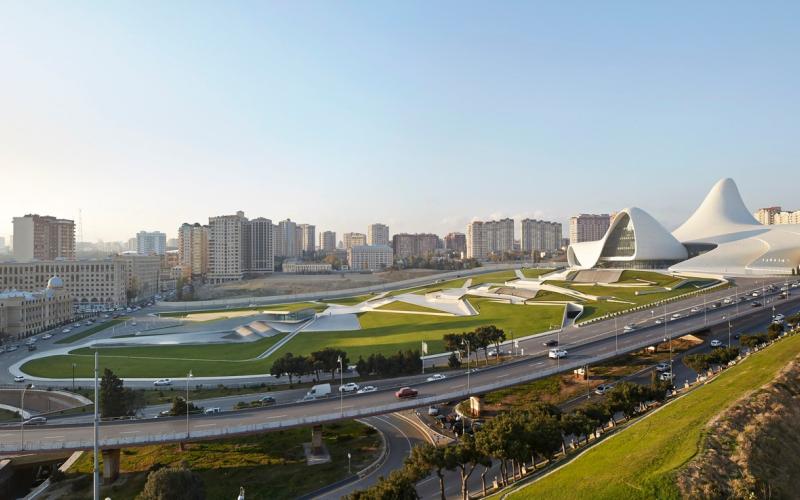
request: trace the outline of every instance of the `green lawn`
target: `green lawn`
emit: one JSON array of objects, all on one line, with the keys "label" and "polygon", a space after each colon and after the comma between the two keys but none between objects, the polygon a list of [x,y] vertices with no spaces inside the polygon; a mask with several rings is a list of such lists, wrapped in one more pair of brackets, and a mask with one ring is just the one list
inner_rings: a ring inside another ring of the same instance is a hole
[{"label": "green lawn", "polygon": [[674,474],[700,451],[707,422],[734,403],[739,398],[771,381],[780,370],[800,352],[800,334],[786,339],[763,351],[753,355],[746,361],[722,373],[714,382],[701,387],[611,438],[599,444],[560,469],[510,496],[514,499],[544,498],[583,499],[598,499],[623,498],[628,499],[681,498],[674,482]]},{"label": "green lawn", "polygon": [[502,284],[508,281],[518,279],[515,270],[509,270],[505,271],[501,271],[473,276],[471,286],[475,286],[487,283],[493,283]]},{"label": "green lawn", "polygon": [[554,271],[556,269],[530,268],[526,268],[522,269],[523,275],[527,278],[536,278],[540,276]]},{"label": "green lawn", "polygon": [[[121,456],[121,480],[101,488],[101,498],[109,496],[117,500],[132,500],[142,490],[148,470],[155,466],[177,466],[182,462],[202,476],[207,499],[235,498],[241,485],[245,485],[247,498],[292,499],[313,491],[347,476],[348,466],[347,452],[351,453],[351,465],[353,473],[369,465],[379,455],[380,437],[372,428],[354,421],[346,421],[340,423],[326,424],[323,430],[323,438],[332,458],[330,463],[310,467],[306,464],[302,443],[310,441],[310,429],[304,428],[285,430],[225,440],[190,443],[182,453],[175,444],[123,449]],[[67,478],[91,475],[93,457],[91,452],[85,454],[70,468]],[[91,498],[91,482],[85,489],[70,493],[69,497],[78,499]]]},{"label": "green lawn", "polygon": [[130,318],[124,317],[119,317],[121,318],[112,319],[103,323],[96,324],[82,332],[57,340],[55,344],[66,344],[75,342],[125,321]]},{"label": "green lawn", "polygon": [[635,283],[643,281],[651,282],[658,286],[669,286],[677,283],[683,280],[683,278],[676,278],[675,276],[667,275],[650,271],[632,270],[626,270],[621,273],[620,279],[616,283]]},{"label": "green lawn", "polygon": [[[361,330],[338,332],[306,332],[300,334],[267,360],[251,360],[278,340],[278,336],[246,344],[186,346],[160,346],[109,348],[100,348],[100,369],[110,368],[121,377],[157,378],[162,377],[184,377],[191,369],[194,376],[248,375],[268,373],[272,360],[286,352],[305,355],[325,347],[338,347],[344,349],[352,361],[372,353],[380,352],[387,354],[406,349],[419,349],[421,340],[428,341],[430,353],[442,352],[442,337],[445,333],[472,330],[479,326],[494,324],[517,337],[547,330],[551,324],[561,324],[564,306],[509,305],[482,298],[470,298],[470,302],[479,312],[478,316],[450,317],[410,314],[392,314],[369,312],[360,314]],[[72,363],[76,363],[76,376],[83,378],[93,374],[93,349],[85,348],[70,354],[35,359],[22,366],[23,371],[36,376],[56,378],[70,378],[72,374]]]},{"label": "green lawn", "polygon": [[322,302],[326,303],[342,305],[351,306],[359,304],[375,296],[373,293],[364,295],[349,297],[323,300]]},{"label": "green lawn", "polygon": [[528,302],[556,301],[560,301],[581,302],[581,300],[575,298],[564,294],[547,290],[539,290],[536,295],[533,299],[529,299]]},{"label": "green lawn", "polygon": [[406,302],[396,300],[375,309],[380,310],[397,311],[410,312],[432,313],[441,314],[446,314],[439,310]]},{"label": "green lawn", "polygon": [[439,291],[445,289],[459,288],[463,288],[467,278],[457,279],[431,285],[425,288],[418,290],[412,293],[423,295],[432,292]]},{"label": "green lawn", "polygon": [[312,302],[298,302],[294,303],[240,307],[222,308],[202,310],[166,312],[158,314],[163,317],[184,317],[193,314],[231,312],[252,311],[284,311],[293,312],[308,308],[312,308],[319,312],[327,307],[323,304]]},{"label": "green lawn", "polygon": [[515,338],[547,330],[551,324],[561,324],[564,307],[556,305],[551,306],[511,305],[482,298],[469,298],[470,303],[480,312],[477,316],[449,317],[418,315],[386,314],[375,312],[362,313],[359,317],[362,329],[357,331],[333,332],[301,332],[274,355],[279,356],[286,352],[297,354],[308,354],[324,346],[341,348],[346,351],[351,361],[356,361],[358,357],[380,352],[386,354],[408,349],[420,349],[421,340],[427,341],[430,353],[443,352],[442,336],[446,333],[468,331],[481,326],[493,324],[504,330],[509,339],[513,330]]}]

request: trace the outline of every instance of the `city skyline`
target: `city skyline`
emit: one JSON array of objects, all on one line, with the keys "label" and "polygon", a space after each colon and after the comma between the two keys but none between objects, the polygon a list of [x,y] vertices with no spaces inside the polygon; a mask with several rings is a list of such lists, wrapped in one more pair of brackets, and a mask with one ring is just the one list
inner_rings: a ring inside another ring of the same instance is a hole
[{"label": "city skyline", "polygon": [[0,125],[0,163],[4,185],[37,187],[34,195],[29,189],[6,189],[0,212],[0,235],[10,235],[12,217],[27,213],[51,214],[83,222],[83,241],[124,241],[143,229],[164,231],[173,238],[180,224],[240,210],[275,220],[303,221],[338,233],[360,231],[378,220],[399,233],[464,231],[468,221],[528,217],[566,223],[575,213],[605,213],[619,209],[616,195],[651,213],[670,230],[692,213],[678,198],[698,199],[706,186],[724,176],[738,179],[749,207],[780,205],[795,210],[792,190],[798,146],[794,134],[800,104],[794,91],[800,79],[794,58],[799,41],[793,35],[796,4],[769,7],[710,3],[688,9],[627,3],[620,9],[586,3],[580,6],[518,5],[499,9],[470,5],[437,9],[415,2],[392,10],[379,5],[350,8],[323,4],[252,4],[238,11],[203,3],[158,5],[146,10],[119,4],[100,8],[50,3],[47,16],[20,3],[6,6],[0,32],[0,55],[14,70],[0,82],[0,101],[5,119]]}]

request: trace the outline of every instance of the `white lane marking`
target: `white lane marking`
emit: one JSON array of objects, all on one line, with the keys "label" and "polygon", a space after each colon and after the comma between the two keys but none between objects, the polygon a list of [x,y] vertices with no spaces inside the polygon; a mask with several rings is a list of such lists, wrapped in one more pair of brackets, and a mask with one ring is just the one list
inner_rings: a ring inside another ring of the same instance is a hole
[{"label": "white lane marking", "polygon": [[43,436],[42,440],[43,439],[62,439],[66,436]]},{"label": "white lane marking", "polygon": [[207,424],[195,424],[194,426],[195,428],[208,427],[214,426],[218,425],[214,423],[211,423]]},{"label": "white lane marking", "polygon": [[141,431],[137,431],[135,430],[133,431],[122,431],[121,434],[129,434],[138,433]]},{"label": "white lane marking", "polygon": [[5,433],[7,434],[0,434],[0,437],[10,436],[14,436],[18,434],[11,434]]},{"label": "white lane marking", "polygon": [[503,375],[499,375],[495,378],[500,379],[505,378],[511,375],[512,374],[501,374]]},{"label": "white lane marking", "polygon": [[273,415],[275,416],[270,416],[264,417],[267,419],[274,419],[286,417],[288,415]]},{"label": "white lane marking", "polygon": [[413,447],[411,441],[408,435],[395,424],[379,416],[373,417],[382,421],[387,424],[396,429],[405,439],[407,443],[409,449],[408,453],[410,457]]}]

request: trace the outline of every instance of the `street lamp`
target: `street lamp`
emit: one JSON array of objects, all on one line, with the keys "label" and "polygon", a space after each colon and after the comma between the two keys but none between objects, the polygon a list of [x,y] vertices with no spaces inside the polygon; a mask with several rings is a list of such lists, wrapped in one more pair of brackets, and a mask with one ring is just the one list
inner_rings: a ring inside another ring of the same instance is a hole
[{"label": "street lamp", "polygon": [[72,385],[73,393],[75,390],[75,375],[76,363],[72,363]]},{"label": "street lamp", "polygon": [[337,357],[337,361],[339,365],[340,375],[340,385],[339,389],[340,395],[340,415],[343,416],[343,397],[344,391],[342,390],[343,382],[343,360],[341,355]]},{"label": "street lamp", "polygon": [[190,437],[189,416],[190,411],[189,392],[189,382],[193,375],[191,370],[187,373],[186,382],[186,423],[187,441]]},{"label": "street lamp", "polygon": [[347,455],[348,459],[348,475],[350,475],[352,474],[351,469],[351,453],[348,451]]},{"label": "street lamp", "polygon": [[467,393],[469,396],[470,388],[470,344],[468,339],[463,339],[463,341],[466,345],[467,349]]},{"label": "street lamp", "polygon": [[614,322],[615,328],[614,326],[615,340],[615,354],[618,354],[618,322],[617,317],[614,318]]},{"label": "street lamp", "polygon": [[36,387],[32,384],[25,387],[21,394],[20,412],[21,422],[21,450],[24,451],[24,425],[25,419],[24,412],[25,414],[24,405],[24,399],[25,393],[29,388],[32,389]]}]

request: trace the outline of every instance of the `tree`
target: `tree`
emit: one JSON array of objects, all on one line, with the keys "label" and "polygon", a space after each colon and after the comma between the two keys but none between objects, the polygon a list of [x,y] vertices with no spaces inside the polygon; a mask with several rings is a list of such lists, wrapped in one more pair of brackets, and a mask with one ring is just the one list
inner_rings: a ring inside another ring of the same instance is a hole
[{"label": "tree", "polygon": [[596,421],[592,420],[581,410],[578,410],[564,415],[561,420],[561,428],[564,435],[567,436],[572,435],[579,439],[583,435],[587,443],[590,435],[597,426]]},{"label": "tree", "polygon": [[507,461],[512,458],[511,451],[519,437],[517,433],[519,429],[510,413],[501,413],[500,415],[488,421],[481,431],[475,435],[476,445],[483,454],[494,457],[500,460],[500,467],[502,480],[504,486],[508,484]]},{"label": "tree", "polygon": [[278,379],[285,374],[289,377],[290,386],[292,385],[294,376],[302,377],[305,374],[310,373],[311,369],[306,358],[301,356],[295,356],[291,353],[286,353],[282,357],[275,360],[270,370],[270,374]]},{"label": "tree", "polygon": [[410,456],[406,461],[406,466],[411,472],[411,476],[420,479],[424,478],[433,470],[439,479],[441,500],[446,500],[445,492],[444,473],[445,469],[451,470],[455,468],[456,464],[453,460],[453,453],[446,453],[446,447],[438,447],[429,443],[427,443],[414,447]]},{"label": "tree", "polygon": [[602,428],[608,423],[612,416],[608,408],[604,405],[596,403],[592,403],[584,407],[582,411],[590,420],[593,426],[592,431],[597,439],[597,429]]},{"label": "tree", "polygon": [[460,368],[462,364],[457,355],[455,352],[452,352],[448,359],[448,366],[451,368],[455,369]]},{"label": "tree", "polygon": [[683,363],[694,371],[698,374],[704,373],[708,370],[709,366],[707,357],[703,354],[692,354],[684,356]]},{"label": "tree", "polygon": [[[171,409],[170,410],[170,414],[174,416],[182,415],[186,415],[187,410],[187,406],[185,398],[181,397],[175,397],[173,400]],[[188,408],[189,413],[195,413],[199,412],[203,408],[197,407],[194,403],[190,402]]]},{"label": "tree", "polygon": [[471,435],[466,434],[459,443],[446,449],[447,458],[446,462],[454,464],[459,470],[461,481],[461,491],[463,500],[467,500],[469,496],[468,481],[477,466],[482,465],[487,468],[491,466],[491,458],[484,454],[477,446],[474,439]]},{"label": "tree", "polygon": [[419,496],[416,491],[415,486],[415,481],[404,468],[402,469],[393,471],[386,477],[381,477],[376,484],[367,489],[353,492],[347,498],[350,500],[418,500]]},{"label": "tree", "polygon": [[188,500],[205,500],[204,486],[200,475],[184,467],[170,467],[159,469],[149,473],[144,488],[137,498],[139,500],[169,500],[177,498]]},{"label": "tree", "polygon": [[312,352],[311,357],[315,366],[319,366],[326,371],[330,372],[332,381],[335,380],[335,374],[340,366],[339,359],[341,359],[342,367],[346,366],[349,361],[344,350],[328,347],[320,351]]},{"label": "tree", "polygon": [[102,418],[108,418],[134,415],[144,407],[145,403],[143,394],[139,392],[124,388],[123,381],[119,378],[109,369],[105,367],[100,383],[99,397],[100,399],[100,414]]}]

